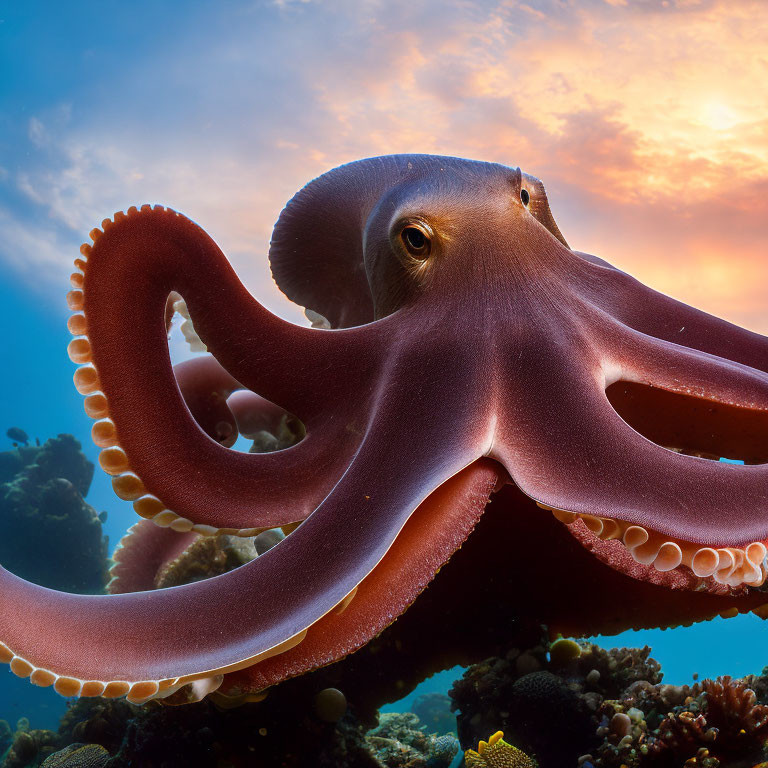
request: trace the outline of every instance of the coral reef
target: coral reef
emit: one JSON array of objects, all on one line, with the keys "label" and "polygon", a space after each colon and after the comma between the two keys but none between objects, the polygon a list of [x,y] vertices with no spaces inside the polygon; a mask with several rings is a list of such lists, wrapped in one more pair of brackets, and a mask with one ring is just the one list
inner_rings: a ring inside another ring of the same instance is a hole
[{"label": "coral reef", "polygon": [[262,430],[252,436],[253,444],[249,451],[256,453],[266,453],[285,449],[294,445],[305,436],[306,430],[303,424],[295,417],[286,413],[272,431]]},{"label": "coral reef", "polygon": [[190,583],[224,573],[245,564],[256,557],[257,553],[252,539],[226,535],[212,537],[201,537],[173,561],[160,570],[155,577],[155,588],[170,587]]},{"label": "coral reef", "polygon": [[0,756],[3,756],[11,745],[13,741],[13,737],[11,728],[6,720],[0,720]]},{"label": "coral reef", "polygon": [[84,501],[92,479],[94,468],[80,450],[80,444],[70,435],[59,435],[40,446],[22,445],[0,454],[0,560],[5,568],[22,577],[44,586],[70,592],[87,593],[101,593],[106,581],[107,559],[107,542],[102,532],[102,520],[93,508]]},{"label": "coral reef", "polygon": [[389,768],[447,768],[459,750],[459,743],[455,736],[448,734],[441,736],[425,733],[421,728],[418,717],[412,713],[388,713],[380,715],[380,724],[366,735],[365,740],[372,749],[373,754],[380,764]]},{"label": "coral reef", "polygon": [[441,733],[447,733],[456,731],[456,717],[451,710],[451,698],[443,693],[434,692],[419,695],[415,698],[411,706],[411,710],[430,731]]},{"label": "coral reef", "polygon": [[15,732],[11,735],[11,743],[2,764],[2,768],[28,768],[32,766],[36,767],[46,758],[56,751],[58,739],[53,731],[30,729],[30,722],[25,718],[21,718],[17,723]]},{"label": "coral reef", "polygon": [[[296,691],[296,686],[288,686],[285,694],[275,696],[269,706],[250,704],[230,710],[220,710],[209,701],[182,707],[149,706],[138,707],[121,700],[80,699],[73,704],[62,720],[58,733],[47,731],[15,734],[13,745],[1,768],[37,768],[44,759],[75,745],[89,745],[102,755],[107,752],[110,768],[137,766],[144,768],[215,768],[219,766],[294,767],[306,766],[380,768],[365,745],[361,728],[351,715],[338,724],[327,724],[315,715],[309,690]],[[64,758],[73,759],[65,752],[59,765],[71,765]]]},{"label": "coral reef", "polygon": [[413,713],[383,715],[372,730],[361,723],[341,691],[322,687],[322,677],[316,672],[277,686],[264,701],[224,710],[208,700],[187,706],[171,707],[153,703],[140,708],[123,700],[83,699],[72,702],[62,720],[58,732],[30,730],[28,722],[22,720],[10,740],[12,745],[1,768],[76,767],[88,768],[140,766],[144,768],[220,768],[224,766],[249,766],[261,768],[448,768],[460,747],[454,734],[439,735],[426,728]]},{"label": "coral reef", "polygon": [[[603,742],[583,763],[588,766],[611,768],[651,766],[655,768],[675,768],[680,765],[690,766],[749,768],[765,759],[768,736],[768,707],[758,702],[757,693],[749,686],[756,680],[764,687],[767,679],[750,677],[744,680],[733,680],[728,676],[687,686],[662,685],[630,686],[618,700],[605,699],[597,711],[600,723],[597,733],[603,736]],[[620,729],[615,726],[619,716],[626,725]]]},{"label": "coral reef", "polygon": [[[459,733],[464,750],[478,741],[478,735],[502,728],[511,744],[536,757],[541,768],[556,768],[577,764],[583,768],[754,768],[768,758],[768,667],[761,676],[737,680],[727,677],[684,685],[663,684],[660,666],[650,655],[650,648],[604,650],[590,643],[559,640],[550,646],[548,660],[541,646],[523,653],[513,648],[503,658],[492,658],[470,667],[450,692],[458,717]],[[529,672],[532,656],[541,667]],[[474,757],[466,766],[485,766]]]},{"label": "coral reef", "polygon": [[[563,675],[567,671],[572,673],[571,667],[557,666],[558,675],[548,670],[547,647],[543,642],[529,650],[510,649],[504,657],[488,659],[469,668],[449,692],[455,709],[459,710],[457,721],[462,748],[466,749],[479,742],[489,734],[501,730],[506,733],[510,742],[524,751],[535,756],[543,766],[559,766],[573,764],[594,740],[591,711],[587,700],[579,696]],[[583,654],[570,662],[575,667],[582,659]]]}]

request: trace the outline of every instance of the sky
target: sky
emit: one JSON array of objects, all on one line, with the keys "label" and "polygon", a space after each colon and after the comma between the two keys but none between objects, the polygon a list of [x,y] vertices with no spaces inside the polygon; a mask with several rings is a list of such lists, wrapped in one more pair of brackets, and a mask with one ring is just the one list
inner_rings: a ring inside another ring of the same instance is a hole
[{"label": "sky", "polygon": [[[270,309],[297,323],[304,319],[271,282],[266,256],[271,228],[285,202],[310,179],[339,164],[362,157],[399,152],[449,154],[519,166],[544,181],[559,228],[574,248],[595,253],[663,292],[762,333],[768,333],[766,226],[768,219],[768,17],[763,3],[734,0],[531,0],[400,0],[146,1],[0,2],[0,319],[6,329],[7,366],[1,379],[0,424],[19,425],[36,437],[72,431],[93,459],[96,455],[65,351],[68,277],[80,243],[103,218],[136,203],[162,203],[190,215],[217,240],[252,293]],[[114,542],[132,519],[132,511],[113,497],[105,477],[98,472],[89,501],[109,513],[108,532]],[[768,632],[747,619],[733,622],[735,634]]]},{"label": "sky", "polygon": [[105,216],[136,203],[161,202],[193,216],[222,246],[253,293],[275,311],[298,320],[270,280],[265,256],[271,229],[284,203],[307,181],[335,165],[362,157],[401,151],[450,154],[517,165],[544,180],[560,228],[573,247],[600,255],[662,291],[761,332],[768,332],[768,313],[762,300],[768,276],[764,254],[767,178],[768,16],[762,3],[706,0],[541,2],[372,0],[184,3],[151,2],[0,3],[0,260],[19,285],[48,297],[60,295],[76,247]]}]

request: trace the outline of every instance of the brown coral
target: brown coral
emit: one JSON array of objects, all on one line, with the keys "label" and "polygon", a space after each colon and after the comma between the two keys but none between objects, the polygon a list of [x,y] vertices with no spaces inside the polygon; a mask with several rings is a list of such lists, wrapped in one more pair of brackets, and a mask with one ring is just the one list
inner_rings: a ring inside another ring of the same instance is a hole
[{"label": "brown coral", "polygon": [[27,720],[23,717],[17,725],[17,729],[13,736],[13,742],[4,759],[3,768],[24,768],[29,765],[37,765],[46,757],[55,751],[56,734],[46,730],[29,730]]},{"label": "brown coral", "polygon": [[651,648],[647,645],[642,648],[620,648],[604,649],[594,644],[581,640],[582,652],[577,661],[576,667],[581,676],[585,677],[593,671],[599,673],[592,678],[597,680],[595,687],[600,690],[609,698],[619,698],[625,690],[634,684],[649,685],[658,685],[663,677],[660,664],[650,656]]},{"label": "brown coral", "polygon": [[251,539],[225,535],[214,537],[201,537],[177,558],[163,567],[155,576],[155,586],[159,589],[185,584],[219,575],[250,562],[257,554]]},{"label": "brown coral", "polygon": [[719,730],[718,746],[739,753],[758,753],[768,740],[768,706],[758,704],[755,692],[742,680],[733,680],[729,675],[713,680],[706,680],[701,684],[706,696],[707,706],[706,715],[708,723]]},{"label": "brown coral", "polygon": [[658,729],[658,739],[655,743],[653,751],[658,752],[669,750],[677,752],[689,750],[694,752],[701,745],[714,742],[719,734],[716,729],[709,727],[707,719],[702,715],[696,715],[688,710],[676,714],[672,713],[662,721]]}]

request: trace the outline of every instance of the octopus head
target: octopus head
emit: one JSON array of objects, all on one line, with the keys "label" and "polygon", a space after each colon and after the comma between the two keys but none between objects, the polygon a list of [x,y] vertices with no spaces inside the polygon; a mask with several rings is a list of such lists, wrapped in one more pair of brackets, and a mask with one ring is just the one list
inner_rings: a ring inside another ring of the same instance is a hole
[{"label": "octopus head", "polygon": [[404,155],[366,160],[344,165],[312,181],[291,200],[276,225],[270,255],[275,280],[290,297],[328,318],[333,327],[344,327],[385,317],[429,291],[459,291],[468,281],[482,281],[487,271],[540,257],[535,241],[555,238],[564,248],[568,248],[552,214],[544,187],[539,179],[504,165],[442,157]]}]

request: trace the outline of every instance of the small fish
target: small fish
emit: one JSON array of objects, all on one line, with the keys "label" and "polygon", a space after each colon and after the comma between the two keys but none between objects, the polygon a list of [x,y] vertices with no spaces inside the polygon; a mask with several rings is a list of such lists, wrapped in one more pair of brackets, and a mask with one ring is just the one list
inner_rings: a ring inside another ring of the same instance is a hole
[{"label": "small fish", "polygon": [[7,437],[16,442],[24,445],[28,445],[29,437],[25,431],[20,428],[16,427],[10,427],[6,433]]}]

